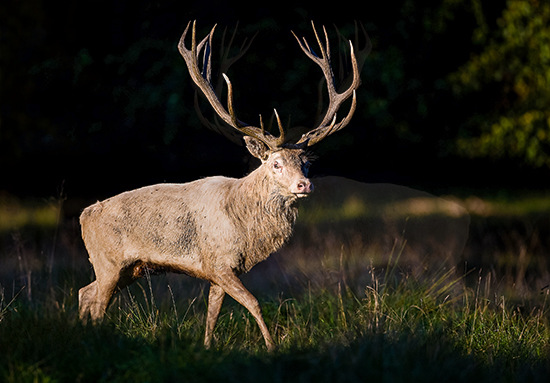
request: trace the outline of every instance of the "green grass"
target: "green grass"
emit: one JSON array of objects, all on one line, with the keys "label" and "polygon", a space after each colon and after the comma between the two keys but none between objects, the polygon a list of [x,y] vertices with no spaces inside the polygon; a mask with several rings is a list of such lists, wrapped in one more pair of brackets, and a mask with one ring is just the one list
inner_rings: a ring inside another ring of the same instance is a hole
[{"label": "green grass", "polygon": [[[452,268],[428,269],[409,267],[421,249],[438,250],[437,246],[409,248],[413,240],[424,239],[427,232],[422,225],[413,239],[414,218],[406,218],[406,226],[390,232],[389,248],[336,233],[319,243],[321,233],[310,219],[297,228],[298,240],[289,244],[285,251],[251,271],[245,283],[259,299],[265,319],[278,346],[274,353],[268,353],[257,325],[245,309],[227,297],[215,333],[214,347],[207,351],[203,346],[207,293],[205,284],[183,276],[146,278],[121,293],[109,308],[106,320],[97,326],[81,323],[77,317],[77,291],[92,278],[75,220],[59,220],[61,204],[47,202],[45,210],[38,204],[17,203],[0,209],[5,227],[0,228],[0,382],[298,382],[380,382],[443,381],[448,382],[547,381],[550,374],[550,310],[547,263],[542,262],[549,250],[545,240],[550,224],[538,214],[547,210],[544,197],[529,202],[520,198],[517,202],[483,201],[488,216],[477,215],[470,226],[470,237],[465,254],[484,261],[463,276]],[[351,203],[341,205],[342,211],[304,212],[307,219],[319,213],[325,223],[337,217],[337,228],[354,229],[363,224],[379,225],[370,215],[363,221],[355,213],[362,211]],[[49,211],[44,224],[37,218],[16,219],[10,227],[10,215],[31,217],[39,211]],[[428,254],[428,264],[435,264],[439,253]],[[439,227],[449,222],[438,216],[435,222]],[[534,211],[538,218],[531,220]]]},{"label": "green grass", "polygon": [[0,233],[16,230],[27,227],[55,228],[59,223],[62,199],[51,199],[47,201],[23,201],[13,196],[1,193],[0,190]]},{"label": "green grass", "polygon": [[475,290],[464,287],[461,279],[454,278],[448,273],[423,281],[395,272],[379,277],[372,269],[372,282],[360,293],[340,284],[331,288],[305,291],[301,296],[262,300],[264,316],[279,347],[273,354],[267,353],[255,322],[245,310],[233,302],[226,302],[216,330],[217,344],[209,351],[202,347],[205,311],[203,294],[182,304],[173,296],[161,298],[154,295],[151,282],[144,280],[110,308],[107,320],[96,326],[82,324],[76,318],[76,296],[70,290],[49,302],[30,303],[19,297],[12,301],[2,298],[0,314],[0,382],[123,381],[141,382],[184,381],[262,381],[266,382],[311,381],[327,382],[338,381],[517,381],[521,380],[544,381],[550,372],[550,332],[547,295],[542,295],[526,313],[506,302],[505,298],[484,296],[482,279]]}]

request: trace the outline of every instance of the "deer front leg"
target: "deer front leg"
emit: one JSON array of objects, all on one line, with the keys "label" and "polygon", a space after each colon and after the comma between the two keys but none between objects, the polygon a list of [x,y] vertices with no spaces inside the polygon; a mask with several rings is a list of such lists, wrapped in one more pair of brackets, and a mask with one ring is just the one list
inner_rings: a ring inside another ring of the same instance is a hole
[{"label": "deer front leg", "polygon": [[263,335],[268,351],[273,351],[275,347],[273,340],[265,323],[261,311],[260,306],[257,300],[244,286],[240,280],[232,271],[229,271],[224,273],[220,273],[215,282],[218,285],[228,294],[249,311],[255,319]]},{"label": "deer front leg", "polygon": [[208,302],[208,307],[206,323],[206,328],[204,344],[206,348],[210,348],[211,344],[214,330],[221,308],[225,294],[225,291],[221,287],[217,285],[212,283],[210,287]]}]

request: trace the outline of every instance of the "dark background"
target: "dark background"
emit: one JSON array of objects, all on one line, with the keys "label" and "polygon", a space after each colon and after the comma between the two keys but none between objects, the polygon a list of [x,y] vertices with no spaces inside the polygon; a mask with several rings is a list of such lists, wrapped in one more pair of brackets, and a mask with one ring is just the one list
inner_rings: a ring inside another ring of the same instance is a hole
[{"label": "dark background", "polygon": [[[267,117],[275,107],[285,122],[291,117],[291,125],[313,126],[317,104],[317,85],[322,73],[300,50],[290,30],[314,42],[310,21],[330,28],[336,25],[349,38],[353,38],[353,21],[363,23],[373,41],[373,49],[362,71],[362,85],[358,92],[358,108],[350,125],[313,148],[319,158],[312,169],[313,175],[336,174],[368,182],[392,182],[436,192],[455,190],[501,190],[538,189],[548,187],[547,165],[533,164],[520,155],[506,155],[506,144],[498,155],[468,155],[456,149],[458,139],[478,134],[472,116],[481,121],[514,108],[517,98],[512,97],[507,80],[487,81],[474,90],[459,87],[451,75],[498,38],[506,2],[455,1],[439,0],[427,5],[417,1],[357,2],[308,5],[265,2],[246,5],[231,1],[75,1],[7,0],[0,3],[0,190],[25,197],[54,196],[62,191],[65,196],[101,199],[125,190],[157,182],[182,182],[211,175],[242,176],[250,170],[249,156],[244,147],[233,144],[202,126],[193,107],[193,86],[176,45],[188,21],[197,19],[200,37],[218,22],[217,43],[224,27],[232,28],[239,21],[237,44],[259,32],[248,52],[229,72],[236,92],[236,107],[240,119],[257,125],[259,113]],[[203,113],[211,115],[203,102]],[[524,1],[536,8],[538,2]]]}]

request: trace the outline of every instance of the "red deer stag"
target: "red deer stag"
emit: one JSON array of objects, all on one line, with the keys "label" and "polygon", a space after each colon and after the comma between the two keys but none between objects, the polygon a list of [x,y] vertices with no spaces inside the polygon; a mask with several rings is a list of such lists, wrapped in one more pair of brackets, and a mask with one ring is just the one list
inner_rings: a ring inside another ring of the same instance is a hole
[{"label": "red deer stag", "polygon": [[[320,56],[311,49],[305,39],[301,40],[294,35],[305,54],[322,68],[328,89],[329,106],[319,126],[305,134],[295,143],[286,143],[283,127],[275,111],[280,135],[276,137],[265,130],[260,116],[260,128],[250,125],[238,119],[234,111],[232,85],[227,76],[223,75],[228,88],[227,109],[220,101],[210,81],[211,43],[215,27],[200,43],[196,43],[195,21],[192,23],[191,49],[186,48],[185,40],[191,23],[187,25],[178,46],[192,79],[224,122],[244,135],[246,146],[250,153],[261,160],[261,165],[244,178],[236,179],[219,176],[206,178],[185,184],[158,184],[126,192],[90,206],[83,211],[80,218],[83,239],[97,279],[79,290],[79,309],[81,319],[97,321],[102,318],[115,292],[132,283],[149,271],[167,271],[187,274],[210,282],[204,345],[209,348],[225,294],[229,294],[252,314],[260,328],[268,349],[274,349],[274,343],[262,316],[258,301],[243,285],[238,277],[279,249],[290,238],[297,213],[296,201],[313,192],[313,185],[307,177],[309,164],[305,149],[344,127],[349,122],[356,107],[355,92],[360,83],[357,61],[350,41],[353,81],[343,93],[336,90],[330,60],[328,35],[324,29],[325,44],[321,42],[313,24],[313,29],[319,46]],[[352,96],[350,112],[339,121],[335,114],[343,102]]]}]

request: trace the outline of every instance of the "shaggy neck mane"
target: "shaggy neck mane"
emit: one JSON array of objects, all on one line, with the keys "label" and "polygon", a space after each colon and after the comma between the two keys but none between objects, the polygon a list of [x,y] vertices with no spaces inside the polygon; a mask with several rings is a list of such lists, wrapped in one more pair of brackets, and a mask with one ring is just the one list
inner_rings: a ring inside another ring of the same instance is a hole
[{"label": "shaggy neck mane", "polygon": [[230,216],[234,218],[237,228],[246,240],[242,243],[243,251],[243,263],[241,272],[246,272],[257,263],[265,259],[272,253],[276,251],[290,238],[297,215],[296,196],[283,193],[280,186],[269,178],[261,166],[244,178],[236,180],[227,202],[226,210]]}]

